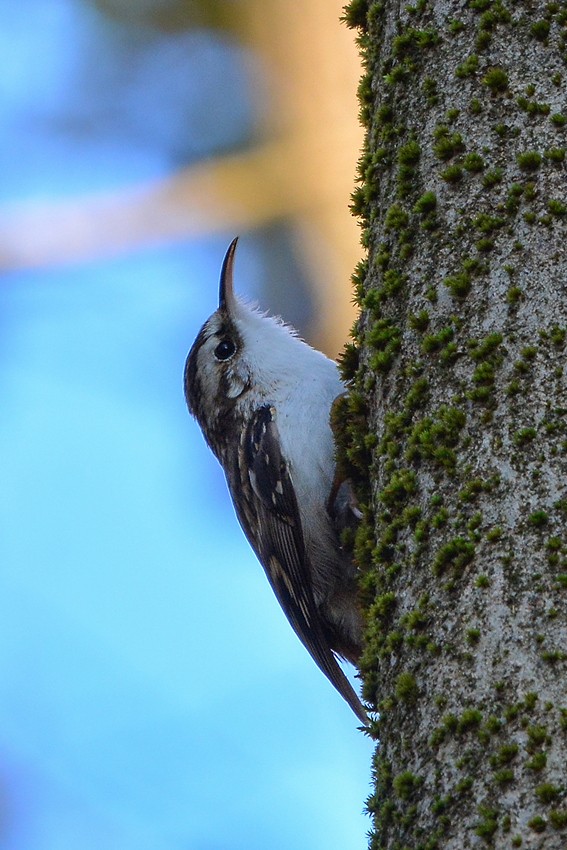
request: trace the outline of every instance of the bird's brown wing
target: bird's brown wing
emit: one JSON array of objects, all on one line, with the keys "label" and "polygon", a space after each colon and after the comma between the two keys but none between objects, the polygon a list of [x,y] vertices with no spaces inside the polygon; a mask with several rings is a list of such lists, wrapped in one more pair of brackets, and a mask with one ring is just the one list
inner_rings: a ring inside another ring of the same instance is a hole
[{"label": "bird's brown wing", "polygon": [[312,571],[307,554],[295,492],[288,464],[282,455],[274,408],[266,404],[256,411],[242,436],[237,459],[239,473],[236,479],[243,482],[243,491],[234,500],[239,520],[247,537],[263,566],[276,596],[292,627],[316,663],[364,724],[368,722],[363,706],[345,675],[328,643],[314,598],[312,584]]}]

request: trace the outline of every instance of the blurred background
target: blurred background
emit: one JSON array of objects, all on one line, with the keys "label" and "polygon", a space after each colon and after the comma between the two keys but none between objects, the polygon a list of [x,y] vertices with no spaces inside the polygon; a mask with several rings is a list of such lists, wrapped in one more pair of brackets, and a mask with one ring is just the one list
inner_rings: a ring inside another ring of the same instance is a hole
[{"label": "blurred background", "polygon": [[293,850],[364,847],[368,824],[361,810],[368,791],[370,744],[356,730],[357,722],[295,638],[235,520],[220,469],[185,409],[181,383],[184,358],[202,322],[216,307],[218,275],[225,248],[234,235],[241,234],[236,271],[237,290],[296,325],[307,339],[333,356],[341,349],[353,319],[349,275],[360,256],[357,229],[347,210],[360,141],[355,93],[360,70],[352,33],[340,22],[340,1],[241,0],[0,0],[0,667],[0,849],[5,850],[107,850]]}]

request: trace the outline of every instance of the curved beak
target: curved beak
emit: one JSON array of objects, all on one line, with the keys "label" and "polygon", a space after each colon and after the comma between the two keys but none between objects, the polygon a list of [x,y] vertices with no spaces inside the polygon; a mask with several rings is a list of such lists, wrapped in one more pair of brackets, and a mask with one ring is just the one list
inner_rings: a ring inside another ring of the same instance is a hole
[{"label": "curved beak", "polygon": [[219,309],[225,309],[230,315],[233,311],[235,300],[233,285],[233,270],[235,253],[238,241],[238,236],[230,244],[226,252],[223,262],[220,276],[219,295]]}]

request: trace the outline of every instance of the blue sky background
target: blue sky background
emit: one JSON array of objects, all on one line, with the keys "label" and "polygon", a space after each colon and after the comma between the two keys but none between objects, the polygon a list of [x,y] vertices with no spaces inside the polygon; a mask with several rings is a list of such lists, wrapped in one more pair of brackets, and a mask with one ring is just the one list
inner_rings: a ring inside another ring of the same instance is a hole
[{"label": "blue sky background", "polygon": [[[215,307],[219,266],[231,234],[144,250],[111,260],[3,274],[0,284],[0,842],[1,850],[114,850],[315,850],[365,847],[368,824],[361,807],[369,789],[370,743],[356,730],[357,720],[313,664],[289,628],[235,520],[221,472],[185,409],[181,381],[185,355],[203,320]],[[224,37],[205,31],[165,34],[113,22],[78,0],[0,0],[0,44],[4,67],[0,82],[0,202],[61,197],[135,183],[248,140],[255,120],[242,53]],[[243,234],[237,269],[237,288],[261,298],[267,235]]]}]

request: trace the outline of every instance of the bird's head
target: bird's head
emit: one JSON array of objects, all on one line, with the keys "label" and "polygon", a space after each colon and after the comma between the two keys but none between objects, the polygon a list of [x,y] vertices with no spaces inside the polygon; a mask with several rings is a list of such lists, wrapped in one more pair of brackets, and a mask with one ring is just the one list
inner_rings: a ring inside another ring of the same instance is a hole
[{"label": "bird's head", "polygon": [[227,425],[242,411],[260,404],[274,395],[282,381],[293,379],[293,364],[300,354],[296,347],[313,351],[297,337],[295,331],[280,320],[266,315],[248,305],[235,295],[233,281],[234,260],[238,239],[234,238],[227,251],[221,269],[218,308],[202,326],[187,357],[184,378],[186,400],[189,410],[199,423],[210,446],[218,455],[218,444]]}]

